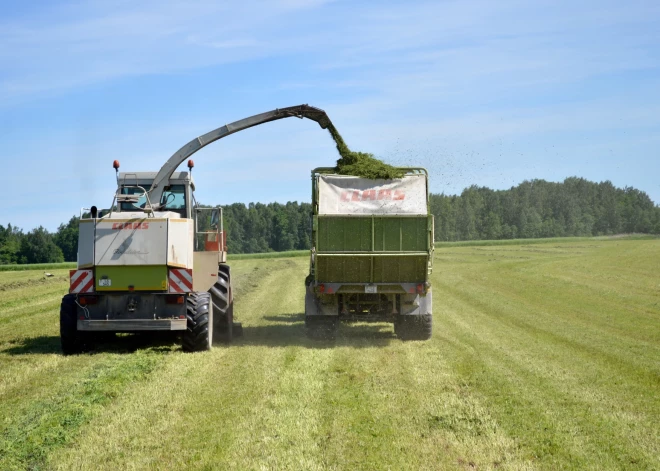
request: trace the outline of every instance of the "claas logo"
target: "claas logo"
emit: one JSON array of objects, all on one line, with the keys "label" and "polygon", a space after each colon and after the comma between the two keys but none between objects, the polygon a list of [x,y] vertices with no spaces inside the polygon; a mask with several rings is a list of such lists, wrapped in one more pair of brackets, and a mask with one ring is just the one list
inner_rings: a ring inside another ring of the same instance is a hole
[{"label": "claas logo", "polygon": [[400,201],[405,199],[405,192],[397,190],[380,189],[382,190],[365,190],[361,191],[359,190],[345,191],[341,193],[341,200],[346,202],[351,201],[355,202],[362,201]]},{"label": "claas logo", "polygon": [[112,228],[114,230],[121,230],[128,229],[126,230],[143,229],[148,229],[150,223],[146,222],[141,222],[139,223],[113,223]]}]

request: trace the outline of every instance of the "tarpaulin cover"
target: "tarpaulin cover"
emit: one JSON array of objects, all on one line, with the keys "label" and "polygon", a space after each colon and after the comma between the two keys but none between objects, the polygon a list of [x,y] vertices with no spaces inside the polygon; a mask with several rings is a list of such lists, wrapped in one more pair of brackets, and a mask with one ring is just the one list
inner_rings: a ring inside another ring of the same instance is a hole
[{"label": "tarpaulin cover", "polygon": [[319,202],[319,215],[394,214],[419,215],[427,215],[427,195],[425,174],[407,175],[400,179],[388,180],[372,180],[351,176],[329,175],[320,175],[318,180]]}]

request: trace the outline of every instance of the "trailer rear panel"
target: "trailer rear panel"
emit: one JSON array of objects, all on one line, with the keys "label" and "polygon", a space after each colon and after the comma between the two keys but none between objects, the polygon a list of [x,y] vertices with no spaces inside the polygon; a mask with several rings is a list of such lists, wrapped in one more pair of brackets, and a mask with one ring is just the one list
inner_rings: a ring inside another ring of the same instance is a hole
[{"label": "trailer rear panel", "polygon": [[313,244],[315,252],[315,281],[319,283],[333,282],[356,283],[419,283],[427,281],[430,264],[429,259],[433,244],[433,216],[428,213],[426,173],[418,173],[394,180],[370,180],[357,177],[319,174],[315,183],[315,213],[313,223]]}]

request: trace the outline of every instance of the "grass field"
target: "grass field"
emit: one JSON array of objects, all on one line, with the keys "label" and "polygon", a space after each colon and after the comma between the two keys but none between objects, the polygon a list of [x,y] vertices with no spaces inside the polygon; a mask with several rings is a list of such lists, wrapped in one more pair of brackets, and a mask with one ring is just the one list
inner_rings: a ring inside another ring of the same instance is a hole
[{"label": "grass field", "polygon": [[197,354],[183,354],[175,343],[124,335],[88,354],[64,358],[59,352],[58,321],[59,300],[68,289],[68,269],[52,269],[53,278],[43,278],[43,270],[0,272],[0,470],[45,469],[238,469],[660,469],[660,240],[602,239],[554,240],[541,244],[442,246],[437,249],[433,279],[435,327],[432,341],[403,343],[395,338],[389,324],[343,325],[336,342],[307,340],[303,326],[303,282],[309,262],[305,257],[234,260],[231,267],[236,286],[236,316],[243,322],[245,335],[232,345]]}]

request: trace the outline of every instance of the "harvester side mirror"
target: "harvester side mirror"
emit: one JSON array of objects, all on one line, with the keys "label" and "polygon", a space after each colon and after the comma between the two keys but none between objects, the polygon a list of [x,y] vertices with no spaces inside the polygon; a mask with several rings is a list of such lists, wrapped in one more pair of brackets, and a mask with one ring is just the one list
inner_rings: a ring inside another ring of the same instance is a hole
[{"label": "harvester side mirror", "polygon": [[92,206],[90,209],[92,219],[96,219],[97,218],[98,210],[96,206]]}]

